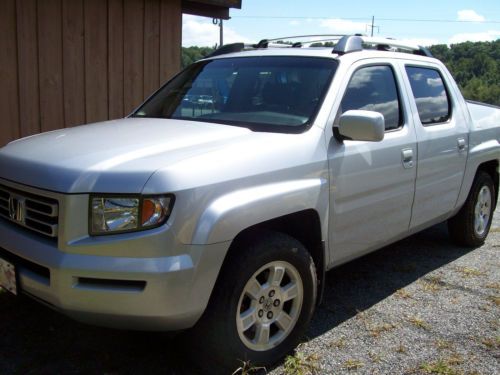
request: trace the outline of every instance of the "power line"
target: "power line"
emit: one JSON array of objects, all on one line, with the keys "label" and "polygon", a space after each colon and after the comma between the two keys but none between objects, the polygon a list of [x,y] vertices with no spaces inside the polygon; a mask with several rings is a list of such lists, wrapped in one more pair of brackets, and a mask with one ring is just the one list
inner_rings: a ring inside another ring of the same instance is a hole
[{"label": "power line", "polygon": [[[500,24],[500,20],[487,20],[483,21],[461,20],[432,19],[420,19],[398,18],[376,18],[380,21],[397,22],[419,22],[442,23],[468,23],[491,24]],[[260,19],[307,19],[328,19],[333,17],[303,16],[262,16],[252,15],[244,16],[232,15],[231,18],[237,18]],[[347,20],[360,21],[358,20],[366,21],[370,17],[335,17],[343,20]]]}]

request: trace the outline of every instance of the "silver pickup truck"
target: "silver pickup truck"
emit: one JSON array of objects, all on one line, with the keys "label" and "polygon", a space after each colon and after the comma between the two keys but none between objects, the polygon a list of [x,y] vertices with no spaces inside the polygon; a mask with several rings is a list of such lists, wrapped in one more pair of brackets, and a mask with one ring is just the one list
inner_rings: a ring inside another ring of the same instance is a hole
[{"label": "silver pickup truck", "polygon": [[302,336],[321,296],[325,271],[447,219],[451,238],[461,246],[480,246],[487,236],[498,195],[500,147],[500,108],[465,101],[447,69],[423,48],[386,39],[344,35],[331,47],[308,47],[307,43],[283,44],[265,40],[251,47],[240,44],[225,46],[179,73],[125,119],[54,131],[17,140],[0,149],[0,285],[15,294],[25,294],[80,321],[103,326],[145,330],[191,330],[194,346],[228,368],[245,359],[257,364],[270,364],[292,350]]}]

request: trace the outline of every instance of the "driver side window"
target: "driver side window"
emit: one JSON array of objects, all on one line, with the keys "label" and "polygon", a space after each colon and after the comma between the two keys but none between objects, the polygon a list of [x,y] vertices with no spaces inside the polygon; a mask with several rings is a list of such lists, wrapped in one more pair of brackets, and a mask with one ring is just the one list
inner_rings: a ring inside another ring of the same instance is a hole
[{"label": "driver side window", "polygon": [[396,82],[392,68],[386,65],[371,66],[360,68],[352,75],[342,101],[337,118],[343,113],[349,110],[365,110],[379,112],[385,117],[385,131],[397,129],[403,125],[403,119]]}]

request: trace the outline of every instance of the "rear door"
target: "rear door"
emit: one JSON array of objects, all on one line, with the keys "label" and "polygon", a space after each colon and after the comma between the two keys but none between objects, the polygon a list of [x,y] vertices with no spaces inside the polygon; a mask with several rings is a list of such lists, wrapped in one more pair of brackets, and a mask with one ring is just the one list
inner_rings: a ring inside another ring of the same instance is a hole
[{"label": "rear door", "polygon": [[467,156],[468,138],[467,124],[453,91],[448,85],[443,73],[438,66],[427,64],[416,64],[412,62],[404,64],[405,79],[416,131],[418,148],[417,171],[417,177],[415,189],[415,198],[410,227],[415,230],[446,218],[455,207],[463,179]]}]

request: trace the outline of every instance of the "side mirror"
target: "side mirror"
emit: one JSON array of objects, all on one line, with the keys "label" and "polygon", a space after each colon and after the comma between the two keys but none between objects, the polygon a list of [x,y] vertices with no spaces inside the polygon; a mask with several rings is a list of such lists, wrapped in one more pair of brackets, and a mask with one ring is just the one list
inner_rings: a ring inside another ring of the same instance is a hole
[{"label": "side mirror", "polygon": [[339,122],[338,133],[343,139],[361,141],[368,141],[377,142],[383,140],[385,129],[385,123],[384,116],[380,113],[372,111],[356,110],[350,110],[341,115]]}]

